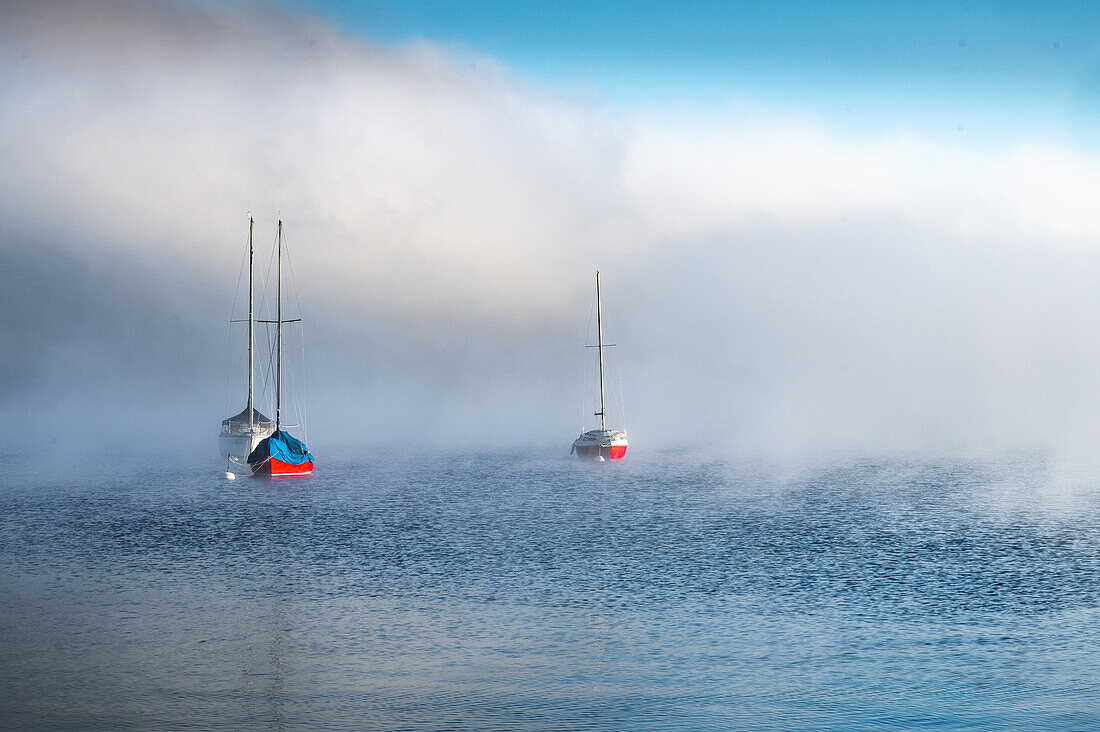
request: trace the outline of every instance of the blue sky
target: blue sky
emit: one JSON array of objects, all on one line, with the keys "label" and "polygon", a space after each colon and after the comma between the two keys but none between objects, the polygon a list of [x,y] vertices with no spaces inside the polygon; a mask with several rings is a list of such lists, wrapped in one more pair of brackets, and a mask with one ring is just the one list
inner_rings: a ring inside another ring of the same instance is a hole
[{"label": "blue sky", "polygon": [[619,105],[694,114],[733,105],[759,105],[772,111],[820,118],[841,132],[872,133],[904,126],[934,136],[968,135],[997,141],[1007,137],[1092,137],[1100,88],[1100,13],[1094,3],[976,2],[654,2],[526,2],[413,0],[357,3],[318,0],[310,5],[339,27],[372,40],[395,44],[422,37],[490,54],[522,75],[563,88],[602,95]]}]

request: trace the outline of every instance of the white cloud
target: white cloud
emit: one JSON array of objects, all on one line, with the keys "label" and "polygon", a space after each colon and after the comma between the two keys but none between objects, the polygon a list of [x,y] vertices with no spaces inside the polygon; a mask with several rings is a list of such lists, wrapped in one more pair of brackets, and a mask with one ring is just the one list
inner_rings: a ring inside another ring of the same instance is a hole
[{"label": "white cloud", "polygon": [[989,244],[1029,237],[1043,237],[1053,242],[1100,236],[1100,212],[1087,201],[1100,180],[1100,158],[1077,149],[1023,143],[1011,149],[979,150],[963,144],[945,145],[904,130],[904,122],[899,120],[899,132],[878,139],[855,141],[845,139],[809,121],[741,113],[701,124],[664,120],[652,125],[642,119],[631,151],[625,179],[634,197],[669,237],[690,237],[728,231],[753,220],[797,225],[835,222],[841,218],[892,218],[912,228]]}]

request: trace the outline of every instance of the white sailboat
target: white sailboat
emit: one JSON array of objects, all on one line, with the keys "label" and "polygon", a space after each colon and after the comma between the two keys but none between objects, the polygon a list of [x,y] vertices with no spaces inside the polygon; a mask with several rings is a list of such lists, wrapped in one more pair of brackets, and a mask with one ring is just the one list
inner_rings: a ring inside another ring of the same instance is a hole
[{"label": "white sailboat", "polygon": [[596,271],[596,299],[598,344],[597,344],[599,365],[600,409],[596,413],[596,429],[582,433],[573,443],[571,452],[583,459],[598,460],[612,460],[624,458],[628,445],[627,435],[625,431],[609,429],[606,426],[606,411],[604,377],[604,365],[602,327],[602,314],[599,272]]},{"label": "white sailboat", "polygon": [[219,447],[221,456],[227,458],[227,475],[231,475],[238,471],[248,469],[247,458],[259,443],[275,430],[275,424],[254,407],[254,366],[255,334],[254,303],[254,249],[253,242],[254,220],[250,215],[249,234],[248,330],[248,379],[247,402],[245,409],[239,413],[223,420],[219,437]]}]

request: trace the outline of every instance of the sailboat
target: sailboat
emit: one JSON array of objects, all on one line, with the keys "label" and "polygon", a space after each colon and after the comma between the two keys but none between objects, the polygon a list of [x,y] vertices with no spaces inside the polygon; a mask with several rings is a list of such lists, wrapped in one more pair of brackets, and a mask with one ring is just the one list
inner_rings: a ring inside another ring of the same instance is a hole
[{"label": "sailboat", "polygon": [[626,431],[606,429],[606,407],[605,402],[603,342],[602,333],[602,315],[599,272],[596,272],[596,298],[598,343],[596,347],[598,351],[600,391],[600,410],[596,412],[596,429],[582,433],[573,443],[571,451],[581,458],[601,461],[620,459],[624,457],[628,446]]},{"label": "sailboat", "polygon": [[281,424],[283,323],[300,321],[300,318],[286,320],[282,319],[282,300],[281,296],[282,274],[282,221],[280,217],[278,224],[277,245],[276,344],[276,374],[275,423],[273,432],[259,441],[246,459],[254,477],[280,478],[310,475],[314,468],[313,457],[304,443],[283,429]]},{"label": "sailboat", "polygon": [[248,456],[262,440],[275,430],[275,424],[254,407],[254,347],[255,343],[254,330],[254,251],[253,242],[254,220],[250,215],[249,230],[248,345],[248,387],[246,408],[239,413],[223,420],[219,437],[220,454],[227,458],[227,476],[233,476],[236,469],[244,469]]}]

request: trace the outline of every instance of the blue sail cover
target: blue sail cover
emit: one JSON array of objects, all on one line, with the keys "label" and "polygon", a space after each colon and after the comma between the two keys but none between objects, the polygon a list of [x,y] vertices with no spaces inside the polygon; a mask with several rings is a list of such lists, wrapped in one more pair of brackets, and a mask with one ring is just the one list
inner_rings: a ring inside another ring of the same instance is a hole
[{"label": "blue sail cover", "polygon": [[260,442],[247,459],[249,464],[257,463],[270,457],[291,465],[299,465],[313,461],[313,457],[309,452],[305,444],[285,431],[278,430]]}]

